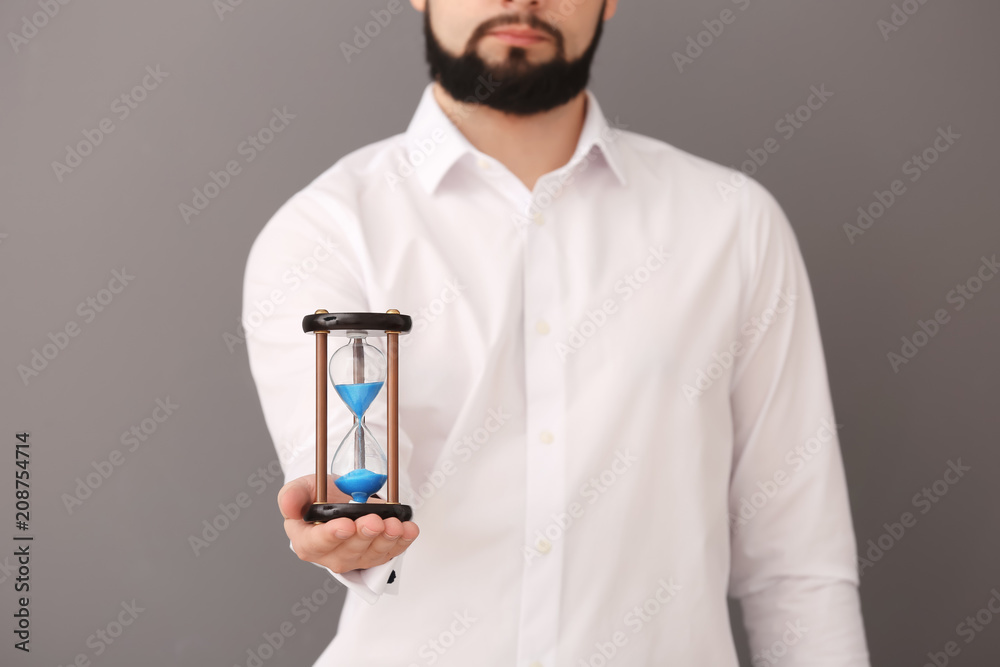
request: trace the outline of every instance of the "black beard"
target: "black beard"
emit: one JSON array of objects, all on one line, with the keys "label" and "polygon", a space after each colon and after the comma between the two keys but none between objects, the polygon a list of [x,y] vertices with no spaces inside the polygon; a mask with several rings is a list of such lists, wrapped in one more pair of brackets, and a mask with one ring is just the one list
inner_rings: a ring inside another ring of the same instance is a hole
[{"label": "black beard", "polygon": [[[565,104],[586,88],[591,66],[602,33],[604,2],[591,43],[580,57],[572,61],[566,60],[562,34],[556,27],[530,13],[523,22],[517,15],[507,15],[484,22],[471,35],[464,53],[457,57],[445,51],[434,34],[430,22],[430,1],[425,10],[424,24],[426,59],[429,65],[431,78],[439,83],[455,100],[480,104],[513,115],[526,116],[546,111]],[[479,41],[489,30],[512,23],[521,23],[551,36],[555,40],[556,54],[551,61],[539,64],[529,63],[525,48],[510,47],[507,62],[499,65],[489,65],[475,52]]]}]

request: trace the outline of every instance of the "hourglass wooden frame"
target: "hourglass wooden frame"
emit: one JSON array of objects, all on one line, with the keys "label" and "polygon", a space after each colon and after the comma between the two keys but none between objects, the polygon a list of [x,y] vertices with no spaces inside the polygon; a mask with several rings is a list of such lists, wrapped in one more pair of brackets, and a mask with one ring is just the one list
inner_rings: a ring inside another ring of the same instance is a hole
[{"label": "hourglass wooden frame", "polygon": [[[307,510],[304,518],[306,522],[321,523],[345,516],[353,520],[373,513],[384,519],[394,517],[403,522],[412,519],[412,508],[398,501],[398,335],[410,333],[413,319],[392,308],[385,313],[331,313],[321,309],[303,318],[302,324],[303,332],[315,334],[316,349],[316,500]],[[384,503],[328,503],[328,473],[327,415],[328,351],[327,344],[329,334],[347,336],[351,332],[362,332],[367,337],[387,337],[387,368],[385,384],[387,407],[387,440],[385,453],[387,462],[387,497]]]}]

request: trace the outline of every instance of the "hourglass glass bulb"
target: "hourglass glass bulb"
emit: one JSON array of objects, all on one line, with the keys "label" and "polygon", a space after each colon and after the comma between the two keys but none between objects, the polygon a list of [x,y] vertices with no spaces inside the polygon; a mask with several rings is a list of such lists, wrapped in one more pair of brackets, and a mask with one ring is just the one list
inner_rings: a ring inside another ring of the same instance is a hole
[{"label": "hourglass glass bulb", "polygon": [[386,361],[381,351],[366,342],[364,332],[348,332],[349,342],[334,353],[329,363],[330,377],[336,391],[355,417],[354,424],[337,449],[330,467],[331,473],[336,476],[335,484],[342,492],[351,496],[352,502],[363,503],[383,485],[387,478],[387,461],[372,433],[364,423],[364,415],[384,384],[386,372]]},{"label": "hourglass glass bulb", "polygon": [[349,332],[350,341],[335,352],[330,361],[329,368],[331,380],[337,393],[356,417],[361,418],[367,410],[384,383],[386,372],[386,361],[381,351],[367,343],[362,332]]},{"label": "hourglass glass bulb", "polygon": [[351,496],[353,502],[364,503],[385,484],[387,477],[387,461],[370,429],[361,421],[356,421],[337,449],[330,467],[331,472],[335,477],[334,483],[341,492]]}]

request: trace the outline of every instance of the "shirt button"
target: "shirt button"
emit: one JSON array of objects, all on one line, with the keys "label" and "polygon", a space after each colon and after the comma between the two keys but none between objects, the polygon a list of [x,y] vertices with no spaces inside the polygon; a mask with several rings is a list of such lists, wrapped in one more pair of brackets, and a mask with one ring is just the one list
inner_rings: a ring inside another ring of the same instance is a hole
[{"label": "shirt button", "polygon": [[538,661],[534,661],[530,663],[529,667],[544,667],[543,663],[542,663]]},{"label": "shirt button", "polygon": [[547,444],[551,444],[554,440],[554,436],[551,432],[546,430],[541,432],[539,437],[542,443]]},{"label": "shirt button", "polygon": [[551,542],[544,538],[540,538],[536,544],[536,548],[538,552],[542,554],[546,554],[550,552],[552,547]]},{"label": "shirt button", "polygon": [[482,157],[477,157],[477,165],[482,169],[489,169],[490,165],[489,161]]},{"label": "shirt button", "polygon": [[539,212],[534,214],[533,218],[535,223],[540,226],[545,224],[545,219],[544,215]]},{"label": "shirt button", "polygon": [[548,323],[544,320],[539,320],[536,324],[536,330],[539,334],[544,335],[548,334],[550,331],[550,327]]}]

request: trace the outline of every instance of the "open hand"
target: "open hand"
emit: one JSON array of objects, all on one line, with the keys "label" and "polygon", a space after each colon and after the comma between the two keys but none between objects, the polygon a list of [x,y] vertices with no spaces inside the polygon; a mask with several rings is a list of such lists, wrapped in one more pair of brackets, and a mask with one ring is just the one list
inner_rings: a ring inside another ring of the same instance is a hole
[{"label": "open hand", "polygon": [[[277,500],[284,522],[285,531],[291,541],[293,549],[300,559],[322,565],[337,573],[369,568],[387,562],[407,549],[419,534],[419,529],[413,521],[400,522],[397,518],[383,519],[374,514],[366,515],[354,521],[348,518],[338,518],[325,523],[308,523],[303,520],[304,514],[316,498],[315,475],[310,474],[291,481],[280,489]],[[331,475],[328,479],[328,502],[347,503],[351,498],[338,490]],[[373,497],[369,502],[385,502]]]}]

